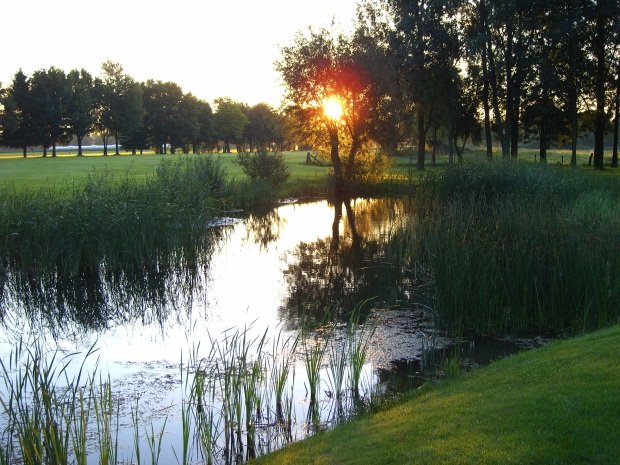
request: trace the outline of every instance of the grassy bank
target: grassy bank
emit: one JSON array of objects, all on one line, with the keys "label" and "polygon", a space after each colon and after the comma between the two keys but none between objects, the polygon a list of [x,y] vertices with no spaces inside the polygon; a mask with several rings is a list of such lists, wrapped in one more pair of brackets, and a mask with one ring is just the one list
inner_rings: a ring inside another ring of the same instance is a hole
[{"label": "grassy bank", "polygon": [[506,464],[510,463],[563,464],[585,463],[614,464],[620,456],[620,440],[617,435],[620,422],[620,327],[616,326],[575,339],[559,342],[500,361],[452,381],[425,387],[404,403],[374,416],[362,419],[295,444],[256,461],[257,464],[384,464]]}]

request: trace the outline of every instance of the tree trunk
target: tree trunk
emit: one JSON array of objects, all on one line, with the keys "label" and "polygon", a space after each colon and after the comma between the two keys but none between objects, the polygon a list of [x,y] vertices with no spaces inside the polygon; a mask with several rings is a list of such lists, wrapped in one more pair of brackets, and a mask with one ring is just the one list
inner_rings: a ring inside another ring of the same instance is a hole
[{"label": "tree trunk", "polygon": [[52,157],[54,157],[55,158],[57,154],[56,153],[56,143],[55,141],[52,145]]},{"label": "tree trunk", "polygon": [[423,170],[425,166],[425,151],[426,133],[426,129],[424,123],[424,117],[425,117],[423,109],[418,109],[418,122],[417,126],[418,130],[418,141],[417,160],[417,164],[416,166],[418,170]]},{"label": "tree trunk", "polygon": [[613,149],[611,167],[617,168],[618,164],[618,145],[620,114],[620,65],[618,69],[618,74],[616,82],[615,103],[615,107],[613,135]]},{"label": "tree trunk", "polygon": [[512,155],[512,149],[511,145],[513,140],[512,133],[512,129],[514,106],[514,90],[513,67],[513,29],[508,25],[507,32],[505,57],[506,73],[506,97],[504,127],[505,144],[502,144],[503,150],[503,156]]},{"label": "tree trunk", "polygon": [[79,137],[77,137],[78,145],[78,156],[83,156],[83,152],[82,147],[83,136]]},{"label": "tree trunk", "polygon": [[341,195],[343,190],[344,184],[343,169],[342,162],[339,156],[339,141],[338,130],[336,126],[332,127],[328,127],[328,132],[330,137],[330,141],[331,149],[330,156],[334,170],[334,174],[336,185],[336,194],[337,198]]},{"label": "tree trunk", "polygon": [[575,41],[571,38],[569,41],[569,76],[568,105],[570,114],[571,130],[571,166],[576,167],[577,163],[577,149],[578,129],[577,90],[575,70]]},{"label": "tree trunk", "polygon": [[23,147],[23,158],[27,158],[27,147]]},{"label": "tree trunk", "polygon": [[543,117],[541,123],[540,127],[539,140],[539,151],[540,163],[547,163],[547,148],[548,144],[547,139],[548,138],[547,123],[546,118]]},{"label": "tree trunk", "polygon": [[510,129],[511,137],[511,157],[517,158],[518,154],[519,131],[521,98],[523,81],[523,55],[522,19],[521,13],[517,12],[518,16],[517,21],[517,41],[516,41],[514,82],[512,90],[512,109]]},{"label": "tree trunk", "polygon": [[[481,56],[483,80],[483,90],[482,94],[484,115],[484,126],[487,158],[491,160],[493,156],[492,149],[492,139],[490,113],[490,105],[489,101],[490,97],[489,90],[489,73],[486,49],[487,46],[485,41]],[[480,17],[486,21],[487,15],[486,8],[484,2],[480,2],[479,6],[480,8]],[[483,25],[483,29],[486,30],[486,25]]]},{"label": "tree trunk", "polygon": [[492,146],[492,138],[490,116],[489,93],[489,84],[488,77],[485,75],[489,72],[486,68],[486,56],[487,55],[483,54],[483,80],[484,78],[483,87],[483,98],[484,120],[484,126],[486,146],[486,151],[487,157],[490,161],[493,157]]},{"label": "tree trunk", "polygon": [[499,85],[497,81],[497,77],[494,57],[490,48],[490,44],[487,44],[490,73],[490,80],[492,100],[493,111],[495,119],[496,131],[502,147],[502,156],[507,157],[510,151],[509,146],[509,141],[506,136],[504,130],[504,122],[502,121],[499,104]]},{"label": "tree trunk", "polygon": [[596,29],[593,46],[596,63],[596,85],[595,89],[596,107],[594,136],[595,138],[593,163],[595,169],[602,170],[604,162],[604,142],[606,117],[605,114],[605,73],[606,69],[605,58],[605,18],[604,11],[606,4],[606,0],[597,0],[596,7],[597,12],[596,19]]},{"label": "tree trunk", "polygon": [[352,143],[349,155],[347,162],[346,171],[345,176],[346,174],[346,179],[351,180],[355,178],[355,158],[362,144],[360,138],[354,135],[352,137]]},{"label": "tree trunk", "polygon": [[435,167],[436,165],[436,155],[437,135],[437,125],[434,125],[433,138],[433,148],[431,158],[431,166]]},{"label": "tree trunk", "polygon": [[452,119],[451,119],[448,124],[448,130],[449,152],[449,163],[450,165],[454,164],[454,147],[456,143],[456,139],[454,136],[453,123]]}]

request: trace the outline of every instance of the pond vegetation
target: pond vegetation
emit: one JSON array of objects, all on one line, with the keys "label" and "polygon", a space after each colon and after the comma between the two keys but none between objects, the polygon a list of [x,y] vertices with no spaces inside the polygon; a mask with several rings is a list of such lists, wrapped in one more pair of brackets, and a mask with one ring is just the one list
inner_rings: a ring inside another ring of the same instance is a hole
[{"label": "pond vegetation", "polygon": [[[333,209],[332,236],[310,242],[298,241],[281,272],[289,290],[277,312],[283,331],[274,335],[236,327],[211,337],[179,363],[181,442],[172,446],[177,463],[188,463],[200,456],[207,463],[231,463],[263,455],[298,437],[292,399],[301,397],[300,380],[308,400],[304,435],[345,420],[355,413],[374,409],[392,395],[367,371],[366,356],[383,324],[380,311],[391,308],[423,313],[431,329],[423,335],[426,355],[438,346],[439,330],[461,342],[478,335],[570,335],[607,326],[620,318],[620,188],[615,179],[529,163],[467,163],[422,177],[412,197],[375,202],[375,208],[357,209],[354,198],[329,199]],[[234,209],[264,203],[269,196],[266,184],[229,181],[214,158],[186,158],[177,164],[161,164],[154,178],[137,184],[129,177],[92,176],[82,185],[61,191],[3,192],[0,196],[0,310],[5,326],[16,308],[57,338],[75,331],[96,332],[117,321],[154,321],[164,327],[168,319],[180,318],[177,309],[190,307],[194,292],[199,289],[219,240],[226,235],[225,218]],[[87,463],[95,453],[102,463],[141,460],[148,454],[152,463],[160,461],[163,436],[173,417],[150,423],[142,418],[139,396],[132,401],[112,389],[113,382],[97,367],[68,369],[76,356],[21,344],[2,363],[4,384],[0,396],[4,411],[0,463],[11,463],[18,455],[26,463]],[[277,211],[249,216],[248,236],[264,247],[279,240]],[[449,355],[424,366],[454,376],[462,369],[458,343]],[[118,428],[125,427],[128,404],[135,440],[131,451],[121,446]],[[366,234],[372,222],[374,234]]]}]

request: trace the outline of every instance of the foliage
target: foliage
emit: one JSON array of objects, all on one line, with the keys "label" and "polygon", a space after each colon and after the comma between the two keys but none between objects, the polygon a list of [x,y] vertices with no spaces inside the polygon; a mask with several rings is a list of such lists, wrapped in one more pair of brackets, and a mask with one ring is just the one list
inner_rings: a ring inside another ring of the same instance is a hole
[{"label": "foliage", "polygon": [[280,115],[269,105],[264,103],[260,103],[244,111],[250,123],[245,127],[243,132],[249,146],[250,153],[256,149],[268,149],[272,143],[278,143],[278,147],[283,143],[282,136],[282,121]]},{"label": "foliage", "polygon": [[274,188],[278,187],[288,180],[290,176],[290,170],[285,161],[284,155],[280,152],[270,152],[263,148],[255,152],[246,153],[246,152],[237,153],[237,162],[242,168],[244,173],[249,176],[252,180],[262,180],[266,181]]},{"label": "foliage", "polygon": [[[377,134],[379,108],[388,109],[379,103],[395,96],[389,93],[394,89],[387,85],[386,73],[387,57],[385,50],[362,34],[351,37],[340,35],[336,36],[329,30],[310,31],[308,35],[297,34],[293,45],[281,48],[282,58],[275,64],[286,86],[285,100],[289,106],[289,115],[299,124],[300,132],[310,139],[315,147],[328,147],[337,188],[345,189],[347,183],[356,178],[356,162],[358,154],[367,144],[372,131]],[[342,116],[335,118],[325,112],[323,106],[326,101],[337,101],[343,108]]]},{"label": "foliage", "polygon": [[423,180],[419,192],[421,218],[406,229],[394,235],[393,248],[409,251],[407,268],[414,262],[428,275],[432,286],[427,297],[436,310],[439,323],[456,334],[524,333],[565,331],[574,332],[597,329],[620,317],[620,260],[617,251],[620,247],[617,231],[620,226],[620,193],[617,185],[602,179],[595,186],[587,173],[565,172],[532,164],[498,163],[473,163],[432,175]]},{"label": "foliage", "polygon": [[242,112],[242,107],[239,103],[235,102],[228,98],[220,98],[215,101],[217,108],[214,115],[217,138],[223,142],[223,153],[231,153],[230,143],[242,143],[243,132],[245,128],[249,123],[248,117]]},{"label": "foliage", "polygon": [[18,193],[8,187],[0,193],[0,254],[2,262],[15,269],[56,269],[61,273],[76,273],[82,270],[114,269],[120,266],[142,266],[146,263],[174,263],[180,245],[184,244],[191,250],[199,248],[204,235],[202,227],[229,203],[231,185],[219,163],[209,155],[181,159],[178,163],[162,162],[158,165],[156,176],[143,183],[137,182],[129,176],[115,178],[110,175],[91,175],[84,183],[68,188],[63,192],[54,192],[53,188]]}]

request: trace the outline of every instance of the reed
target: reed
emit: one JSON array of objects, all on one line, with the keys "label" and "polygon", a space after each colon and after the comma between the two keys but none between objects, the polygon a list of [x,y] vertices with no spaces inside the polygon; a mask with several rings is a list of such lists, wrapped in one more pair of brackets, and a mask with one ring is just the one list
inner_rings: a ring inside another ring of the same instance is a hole
[{"label": "reed", "polygon": [[111,379],[108,374],[107,382],[101,376],[98,384],[91,383],[90,387],[97,430],[97,443],[99,454],[99,461],[101,465],[114,465],[118,463],[118,437],[120,414],[118,407],[120,400],[115,400],[111,386]]},{"label": "reed", "polygon": [[153,424],[151,424],[150,429],[150,435],[147,429],[146,433],[146,437],[149,447],[151,454],[151,464],[156,465],[159,463],[159,459],[161,454],[162,446],[162,441],[165,431],[167,420],[165,419],[162,424],[158,434],[156,434]]},{"label": "reed", "polygon": [[420,280],[430,284],[418,298],[435,309],[438,324],[458,336],[471,333],[494,334],[570,331],[577,332],[598,328],[618,319],[620,315],[620,238],[617,233],[620,228],[620,188],[604,181],[599,185],[582,173],[569,172],[528,164],[499,163],[464,165],[427,178],[423,184],[417,218],[411,225],[392,233],[390,248],[400,251],[399,264],[410,269],[417,264],[413,282]]},{"label": "reed", "polygon": [[276,414],[278,421],[284,421],[284,413],[283,406],[286,400],[284,396],[287,380],[289,379],[291,368],[294,362],[295,353],[299,340],[299,336],[292,338],[282,339],[282,334],[280,331],[277,336],[273,341],[272,352],[272,361],[270,375],[271,386],[275,396]]},{"label": "reed", "polygon": [[[343,345],[342,341],[338,341],[335,337],[330,337],[329,340],[327,352],[329,366],[328,375],[331,386],[332,393],[336,398],[337,400],[341,399],[344,383],[345,381],[346,369],[349,363],[349,353],[346,348],[346,341]],[[335,329],[335,325],[330,329],[330,333],[334,333]]]},{"label": "reed", "polygon": [[361,320],[362,310],[369,301],[369,299],[356,304],[350,314],[346,332],[348,341],[347,348],[350,371],[351,388],[355,397],[359,397],[359,390],[361,377],[364,365],[365,365],[370,345],[379,322],[378,318],[371,322],[367,321],[364,326]]},{"label": "reed", "polygon": [[[342,394],[319,400],[322,367],[330,343],[339,337],[340,352],[346,353],[339,366],[335,368],[332,389],[342,392],[349,390],[346,377],[347,344],[356,345],[361,367],[371,332],[368,327],[361,329],[360,310],[363,304],[353,310],[347,330],[332,323],[317,330],[294,338],[277,335],[272,343],[273,357],[267,356],[268,332],[250,338],[250,329],[225,331],[219,339],[210,338],[210,349],[206,357],[199,357],[199,347],[194,349],[185,365],[181,357],[180,371],[182,392],[180,450],[173,443],[172,451],[178,463],[187,464],[201,459],[206,464],[243,462],[293,440],[295,367],[300,343],[313,394],[308,411],[309,430],[319,430],[328,401],[340,421],[355,408],[345,403]],[[37,345],[28,350],[22,342],[7,361],[0,361],[4,386],[0,393],[0,402],[9,420],[0,443],[0,464],[11,463],[16,459],[28,464],[66,463],[87,464],[90,451],[95,450],[101,465],[117,464],[119,460],[142,463],[145,454],[141,447],[148,447],[147,460],[154,464],[161,461],[168,416],[158,425],[144,425],[139,415],[140,406],[137,398],[129,410],[133,447],[127,459],[120,456],[121,416],[123,398],[113,391],[111,378],[98,372],[98,361],[91,375],[85,376],[85,361],[96,351],[92,348],[87,354],[76,377],[70,380],[67,367],[74,354],[59,359],[58,352],[47,357]],[[275,410],[275,421],[269,419]]]},{"label": "reed", "polygon": [[318,399],[318,393],[320,389],[321,379],[321,374],[320,374],[324,356],[328,346],[330,333],[324,329],[313,331],[311,335],[308,329],[304,329],[301,339],[301,344],[304,357],[304,363],[310,391],[310,403],[315,404]]},{"label": "reed", "polygon": [[54,269],[64,273],[74,273],[82,269],[98,270],[102,266],[107,269],[126,267],[142,268],[145,264],[172,263],[180,257],[179,249],[184,246],[184,253],[199,250],[203,240],[205,228],[211,218],[227,208],[233,207],[234,184],[226,178],[225,172],[215,158],[198,156],[181,158],[176,162],[161,162],[156,175],[140,183],[129,175],[119,179],[105,172],[91,174],[83,184],[62,186],[18,193],[9,187],[0,193],[0,258],[6,267],[16,270]]}]

